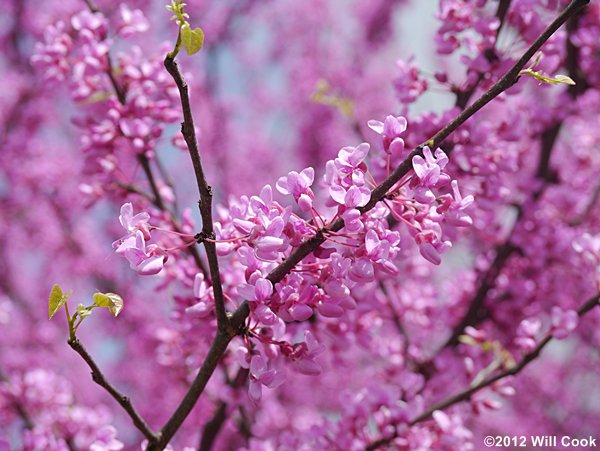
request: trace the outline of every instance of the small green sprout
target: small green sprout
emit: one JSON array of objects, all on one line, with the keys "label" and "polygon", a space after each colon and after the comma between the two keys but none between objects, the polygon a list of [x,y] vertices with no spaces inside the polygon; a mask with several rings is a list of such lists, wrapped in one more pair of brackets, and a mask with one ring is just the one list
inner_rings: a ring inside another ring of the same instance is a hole
[{"label": "small green sprout", "polygon": [[170,18],[175,21],[179,27],[179,32],[176,44],[174,50],[168,54],[168,58],[175,58],[179,52],[182,44],[188,55],[192,55],[201,50],[204,42],[204,33],[201,28],[192,29],[187,19],[189,19],[189,15],[183,11],[186,4],[181,0],[171,0],[171,4],[166,6],[167,9],[175,14]]},{"label": "small green sprout", "polygon": [[541,82],[539,83],[557,84],[576,85],[575,81],[567,75],[558,74],[553,77],[548,76],[543,74],[542,70],[534,71],[533,69],[539,62],[543,54],[539,53],[537,57],[533,63],[527,68],[519,72],[519,75],[529,75],[535,78]]},{"label": "small green sprout", "polygon": [[69,327],[69,339],[74,340],[76,336],[76,331],[84,319],[92,314],[93,308],[107,308],[110,313],[116,318],[123,308],[123,299],[118,295],[114,293],[95,293],[93,297],[94,303],[88,306],[81,304],[78,305],[75,313],[71,317],[67,302],[72,293],[70,290],[64,295],[60,286],[56,283],[52,289],[49,298],[48,313],[50,320],[62,306],[65,305],[65,311]]},{"label": "small green sprout", "polygon": [[479,372],[475,377],[471,383],[472,387],[477,385],[499,368],[507,369],[514,368],[516,363],[511,353],[503,347],[499,341],[490,341],[488,340],[480,341],[467,334],[464,334],[458,337],[459,342],[469,346],[479,347],[483,352],[492,354],[493,358],[490,364]]},{"label": "small green sprout", "polygon": [[311,99],[314,103],[330,106],[336,108],[345,116],[349,118],[353,118],[354,114],[353,102],[349,99],[331,93],[331,86],[326,80],[322,79],[317,82],[315,93],[312,94]]}]

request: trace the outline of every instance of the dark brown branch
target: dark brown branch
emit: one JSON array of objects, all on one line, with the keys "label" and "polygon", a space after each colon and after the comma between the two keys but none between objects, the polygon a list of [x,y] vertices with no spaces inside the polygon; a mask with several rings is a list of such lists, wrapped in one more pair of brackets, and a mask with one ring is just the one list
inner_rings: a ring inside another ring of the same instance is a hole
[{"label": "dark brown branch", "polygon": [[88,7],[92,13],[97,13],[101,12],[99,9],[95,4],[93,0],[84,0]]},{"label": "dark brown branch", "polygon": [[477,324],[487,316],[484,305],[488,293],[495,285],[496,280],[509,258],[517,248],[512,245],[509,238],[505,243],[499,246],[496,251],[496,255],[492,263],[479,280],[479,284],[475,295],[472,299],[467,310],[462,319],[454,328],[452,333],[441,349],[451,346],[456,346],[460,337],[467,326],[471,326]]},{"label": "dark brown branch", "polygon": [[[201,436],[199,451],[210,451],[223,425],[227,419],[227,408],[228,404],[224,401],[220,401],[216,410],[211,419],[204,426]],[[245,385],[247,381],[249,373],[249,370],[244,368],[240,368],[237,373],[234,379],[227,382],[232,388],[237,389]]]},{"label": "dark brown branch", "polygon": [[584,221],[594,208],[598,202],[600,198],[600,184],[595,189],[590,200],[586,206],[583,212],[579,215],[572,221],[570,223],[571,226],[577,226],[583,223]]},{"label": "dark brown branch", "polygon": [[116,79],[114,72],[111,57],[109,52],[106,56],[107,60],[107,74],[109,78],[114,90],[118,100],[124,106],[126,102],[126,92],[124,88],[119,85]]},{"label": "dark brown branch", "polygon": [[121,406],[128,414],[136,428],[147,438],[150,443],[158,442],[158,435],[154,433],[142,417],[136,410],[128,397],[119,392],[106,378],[99,368],[92,357],[83,346],[79,339],[68,340],[68,344],[73,350],[79,354],[88,365],[92,372],[91,373],[93,381],[105,389]]},{"label": "dark brown branch", "polygon": [[198,449],[200,451],[210,451],[217,436],[223,424],[227,418],[227,403],[223,401],[220,401],[215,413],[209,422],[207,422],[203,430],[200,445]]},{"label": "dark brown branch", "polygon": [[[511,0],[499,0],[498,9],[497,7],[496,16],[501,24],[496,31],[496,38],[492,47],[485,50],[484,55],[489,62],[492,62],[498,59],[495,48],[497,47],[498,38],[501,30],[504,26],[507,13],[511,3]],[[457,89],[453,92],[457,95],[455,105],[461,109],[464,109],[475,92],[477,87],[484,78],[484,73],[480,73],[480,74],[474,85],[465,91]]]},{"label": "dark brown branch", "polygon": [[164,203],[153,173],[151,169],[150,164],[148,158],[145,154],[138,154],[137,158],[150,184],[151,189],[154,196],[154,200],[153,202],[159,209],[163,211],[167,211],[166,207]]},{"label": "dark brown branch", "polygon": [[220,332],[230,328],[226,312],[216,247],[213,241],[215,237],[212,215],[212,189],[207,183],[201,161],[190,102],[187,83],[186,83],[175,59],[167,56],[164,61],[164,66],[173,78],[179,90],[184,119],[181,125],[181,131],[186,142],[193,165],[200,196],[199,207],[202,219],[202,235],[208,261],[215,301],[215,308],[218,325]]},{"label": "dark brown branch", "polygon": [[169,442],[192,410],[226,350],[230,341],[236,335],[221,331],[220,330],[215,337],[201,368],[191,385],[181,403],[162,429],[158,443],[150,443],[146,451],[153,451],[162,450]]},{"label": "dark brown branch", "polygon": [[[484,388],[488,387],[496,382],[509,376],[513,376],[519,373],[533,361],[539,357],[542,351],[553,339],[552,334],[547,334],[532,351],[528,353],[515,365],[487,378],[481,382],[466,389],[434,405],[407,423],[411,426],[429,419],[435,411],[442,410],[464,401],[470,400],[472,395]],[[577,311],[578,316],[582,317],[600,304],[600,293],[585,302]],[[377,449],[388,444],[396,438],[396,434],[376,441],[369,445],[366,449],[368,451]]]}]

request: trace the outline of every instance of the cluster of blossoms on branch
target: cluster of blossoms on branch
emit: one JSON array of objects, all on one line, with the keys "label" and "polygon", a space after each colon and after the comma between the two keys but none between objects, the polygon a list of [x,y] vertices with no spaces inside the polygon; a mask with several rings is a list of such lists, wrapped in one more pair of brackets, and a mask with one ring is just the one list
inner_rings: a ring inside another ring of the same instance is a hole
[{"label": "cluster of blossoms on branch", "polygon": [[[233,281],[224,295],[236,307],[246,300],[250,301],[250,314],[247,324],[250,338],[246,341],[241,366],[250,369],[250,395],[257,401],[260,397],[259,382],[271,388],[284,381],[274,362],[283,357],[304,374],[319,374],[321,369],[314,360],[323,350],[309,331],[305,331],[305,341],[294,343],[287,341],[295,334],[286,333],[286,323],[307,321],[316,312],[323,317],[338,318],[348,309],[356,309],[358,300],[351,294],[354,286],[377,283],[399,274],[395,263],[402,238],[401,232],[387,229],[387,218],[392,217],[407,227],[403,234],[413,238],[424,258],[435,264],[441,264],[441,255],[452,243],[444,238],[442,226],[463,228],[473,222],[464,210],[473,202],[473,196],[461,197],[457,181],[442,171],[449,160],[441,149],[437,149],[434,156],[428,146],[423,149],[424,156],[413,157],[413,171],[392,188],[383,205],[363,214],[359,209],[369,202],[372,188],[378,183],[368,169],[366,161],[370,146],[363,143],[355,147],[342,147],[336,159],[326,162],[323,184],[328,195],[323,203],[330,215],[322,216],[313,203],[314,168],[306,168],[299,173],[292,171],[277,181],[276,188],[282,195],[292,196],[298,207],[308,218],[296,214],[292,205],[285,207],[273,200],[273,188],[267,184],[258,195],[231,200],[229,207],[218,207],[219,217],[215,224],[215,239],[218,255],[225,258],[221,267],[226,279]],[[131,202],[121,206],[120,223],[129,233],[112,244],[116,253],[129,261],[131,267],[142,276],[160,273],[167,258],[167,251],[153,244],[146,247],[146,241],[150,239],[149,213],[144,212],[134,215]],[[274,286],[265,276],[306,240],[324,233],[328,239],[311,257],[303,260],[293,273]],[[406,118],[388,116],[384,122],[370,121],[369,126],[380,134],[385,152],[380,158],[386,158],[389,170],[391,153],[403,154],[404,144],[400,136],[406,129]],[[210,297],[202,273],[194,276],[194,297],[200,302],[189,307],[190,311],[208,313],[211,306]],[[338,218],[344,219],[344,228],[334,233],[326,228]],[[452,193],[434,194],[452,185]]]}]

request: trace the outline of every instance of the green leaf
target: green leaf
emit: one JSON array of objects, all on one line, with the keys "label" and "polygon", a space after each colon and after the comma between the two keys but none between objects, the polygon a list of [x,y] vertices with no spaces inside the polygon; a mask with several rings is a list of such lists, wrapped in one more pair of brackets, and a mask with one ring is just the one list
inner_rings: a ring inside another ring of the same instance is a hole
[{"label": "green leaf", "polygon": [[52,289],[49,297],[48,312],[49,319],[51,319],[60,308],[64,304],[72,292],[68,292],[66,296],[63,294],[62,290],[58,284],[55,284]]},{"label": "green leaf", "polygon": [[99,307],[108,308],[109,312],[116,318],[123,308],[123,302],[122,298],[118,295],[114,293],[95,293],[93,297],[94,303]]},{"label": "green leaf", "polygon": [[519,75],[530,75],[538,80],[542,83],[555,84],[561,84],[574,85],[576,84],[573,79],[566,75],[558,74],[554,78],[544,75],[541,70],[537,71],[534,71],[529,68],[519,72]]},{"label": "green leaf", "polygon": [[99,307],[108,307],[112,304],[110,299],[106,294],[97,292],[93,296],[93,300],[95,304]]},{"label": "green leaf", "polygon": [[204,34],[201,28],[197,28],[192,30],[187,23],[182,26],[180,31],[181,35],[181,41],[188,55],[192,55],[198,52],[202,48],[204,41]]}]

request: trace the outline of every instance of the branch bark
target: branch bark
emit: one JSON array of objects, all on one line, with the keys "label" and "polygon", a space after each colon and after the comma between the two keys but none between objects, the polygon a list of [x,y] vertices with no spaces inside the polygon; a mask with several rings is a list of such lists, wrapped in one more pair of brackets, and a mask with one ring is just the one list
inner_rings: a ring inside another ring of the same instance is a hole
[{"label": "branch bark", "polygon": [[216,315],[219,329],[222,332],[227,331],[231,332],[229,322],[226,311],[216,248],[216,244],[212,241],[215,237],[212,215],[212,189],[207,183],[201,161],[190,102],[188,87],[179,68],[177,61],[173,58],[167,56],[164,61],[164,65],[169,74],[173,77],[179,91],[184,119],[181,125],[181,131],[186,142],[193,165],[200,197],[199,206],[202,219],[202,232],[200,240],[203,242],[207,255],[214,294]]},{"label": "branch bark", "polygon": [[129,416],[137,429],[147,438],[149,442],[154,442],[158,441],[158,436],[152,430],[134,407],[129,398],[120,392],[109,382],[101,371],[91,355],[87,351],[79,339],[75,338],[74,340],[68,340],[69,346],[83,358],[90,368],[93,381],[105,389],[121,406]]}]

